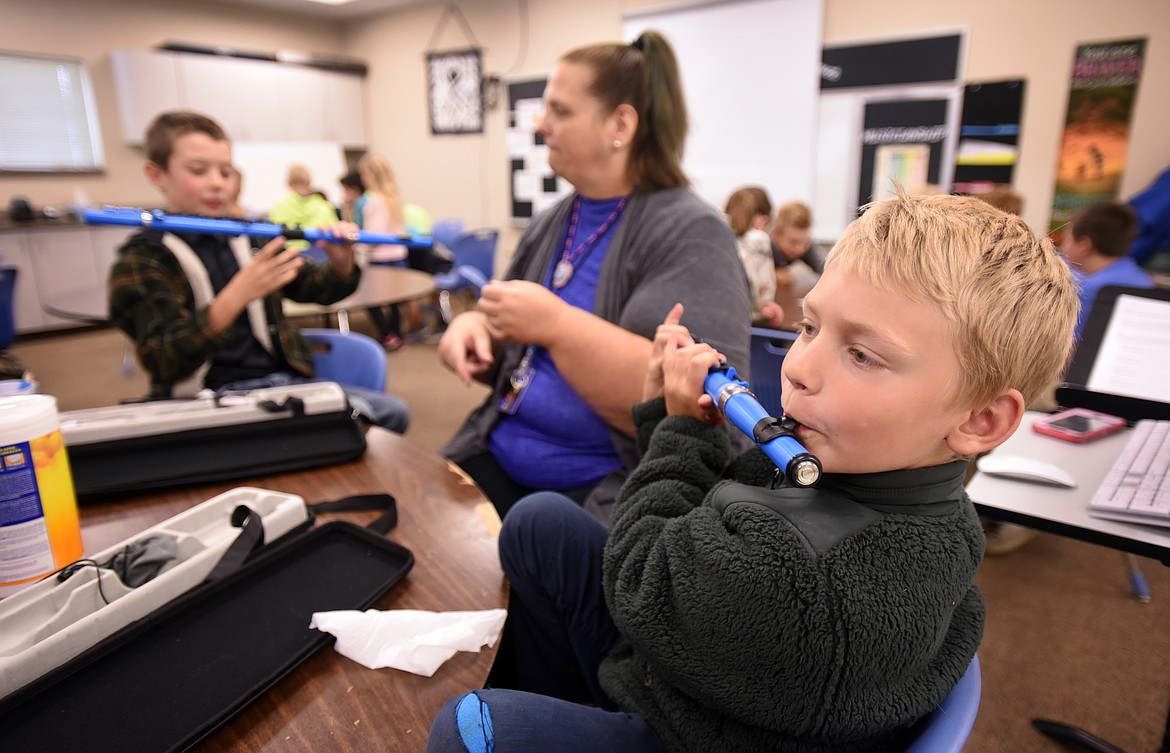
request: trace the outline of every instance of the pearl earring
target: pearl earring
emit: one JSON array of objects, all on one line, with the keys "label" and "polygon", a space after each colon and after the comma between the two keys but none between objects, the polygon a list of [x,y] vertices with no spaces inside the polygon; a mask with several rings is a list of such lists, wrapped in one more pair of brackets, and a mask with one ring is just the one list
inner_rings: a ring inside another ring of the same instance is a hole
[{"label": "pearl earring", "polygon": [[613,147],[616,149],[620,149],[622,145],[622,141],[614,139],[613,143]]}]

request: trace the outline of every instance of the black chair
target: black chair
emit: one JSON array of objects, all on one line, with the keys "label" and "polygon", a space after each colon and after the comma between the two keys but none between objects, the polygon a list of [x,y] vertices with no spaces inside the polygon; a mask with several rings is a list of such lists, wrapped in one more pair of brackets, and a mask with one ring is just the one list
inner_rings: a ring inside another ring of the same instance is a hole
[{"label": "black chair", "polygon": [[17,267],[5,265],[0,267],[0,379],[7,380],[21,379],[25,371],[24,366],[11,354],[4,350],[15,340],[15,307],[14,303],[15,289],[15,284],[18,272]]}]

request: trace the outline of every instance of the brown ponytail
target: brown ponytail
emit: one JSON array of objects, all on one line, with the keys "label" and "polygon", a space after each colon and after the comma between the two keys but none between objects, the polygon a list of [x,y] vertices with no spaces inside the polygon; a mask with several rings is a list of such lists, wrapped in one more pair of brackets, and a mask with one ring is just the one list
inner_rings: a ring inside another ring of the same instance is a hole
[{"label": "brown ponytail", "polygon": [[638,114],[638,127],[631,146],[630,177],[643,191],[689,185],[681,166],[688,126],[688,120],[676,55],[668,42],[659,32],[645,31],[632,44],[604,43],[578,48],[561,57],[564,62],[588,65],[595,73],[590,93],[611,112],[623,103],[632,106]]}]

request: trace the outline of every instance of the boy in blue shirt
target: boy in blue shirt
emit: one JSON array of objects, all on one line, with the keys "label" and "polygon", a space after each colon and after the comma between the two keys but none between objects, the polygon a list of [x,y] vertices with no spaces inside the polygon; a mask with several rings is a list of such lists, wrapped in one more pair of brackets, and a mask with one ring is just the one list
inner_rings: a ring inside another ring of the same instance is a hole
[{"label": "boy in blue shirt", "polygon": [[1081,303],[1081,309],[1076,323],[1075,338],[1079,341],[1095,298],[1100,289],[1108,284],[1147,288],[1153,287],[1153,280],[1128,254],[1138,232],[1139,222],[1136,212],[1127,204],[1115,202],[1099,202],[1082,208],[1071,218],[1062,251],[1072,268]]}]

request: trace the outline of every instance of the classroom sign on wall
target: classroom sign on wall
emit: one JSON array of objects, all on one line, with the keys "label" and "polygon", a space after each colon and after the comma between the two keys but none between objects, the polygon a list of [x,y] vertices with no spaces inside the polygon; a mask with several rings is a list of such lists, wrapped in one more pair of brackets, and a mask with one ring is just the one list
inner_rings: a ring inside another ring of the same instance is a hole
[{"label": "classroom sign on wall", "polygon": [[1059,154],[1053,207],[1049,230],[1059,244],[1059,231],[1077,210],[1091,203],[1115,200],[1118,195],[1127,156],[1130,124],[1142,71],[1146,38],[1083,44],[1077,47],[1072,74],[1068,108]]},{"label": "classroom sign on wall", "polygon": [[965,86],[952,190],[960,193],[973,194],[985,192],[997,184],[1012,185],[1015,166],[1018,162],[1021,115],[1025,90],[1025,81],[1020,79],[970,83]]},{"label": "classroom sign on wall", "polygon": [[506,139],[511,187],[511,218],[514,224],[525,224],[529,219],[553,204],[561,197],[572,190],[571,184],[553,173],[548,160],[548,149],[537,127],[544,110],[543,94],[547,80],[539,78],[512,81],[508,83],[509,125],[506,134]]}]

